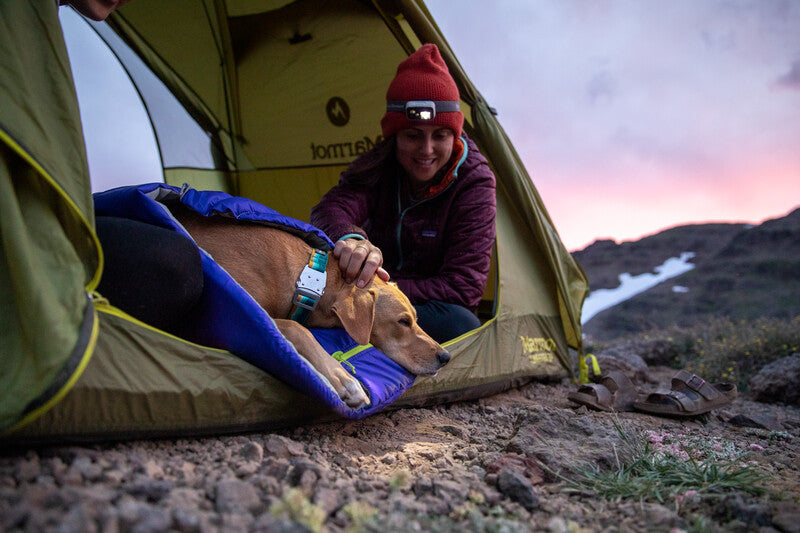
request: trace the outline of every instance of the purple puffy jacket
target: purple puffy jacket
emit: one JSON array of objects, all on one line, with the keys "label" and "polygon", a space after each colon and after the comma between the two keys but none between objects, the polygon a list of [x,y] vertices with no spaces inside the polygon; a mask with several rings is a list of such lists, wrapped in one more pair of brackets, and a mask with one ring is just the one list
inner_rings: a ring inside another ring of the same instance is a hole
[{"label": "purple puffy jacket", "polygon": [[[486,286],[495,234],[496,199],[495,192],[495,178],[486,160],[473,142],[464,135],[456,143],[448,172],[439,184],[431,188],[427,197],[414,203],[406,186],[401,186],[402,174],[395,169],[378,168],[374,186],[352,183],[348,170],[341,174],[338,185],[332,188],[312,210],[310,223],[321,229],[334,241],[349,233],[360,234],[382,250],[385,270],[415,305],[432,299],[457,304],[473,309],[477,307]],[[369,152],[360,157],[369,157]]]}]

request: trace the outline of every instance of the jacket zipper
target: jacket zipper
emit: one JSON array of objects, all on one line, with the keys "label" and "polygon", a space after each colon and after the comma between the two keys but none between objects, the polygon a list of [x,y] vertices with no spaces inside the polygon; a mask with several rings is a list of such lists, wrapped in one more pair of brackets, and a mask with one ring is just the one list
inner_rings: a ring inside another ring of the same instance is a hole
[{"label": "jacket zipper", "polygon": [[[403,257],[401,237],[402,229],[402,222],[405,215],[409,210],[437,197],[442,194],[450,188],[455,180],[451,180],[445,188],[435,195],[424,199],[417,203],[409,206],[404,210],[402,209],[401,196],[401,187],[399,181],[397,185],[397,208],[399,216],[396,233],[396,237],[398,254],[398,263],[396,267],[398,271],[402,270],[403,264]],[[461,165],[465,162],[468,154],[468,147],[465,139],[462,136],[461,140],[464,148],[463,153],[459,161],[456,165],[453,171],[453,177],[456,178]]]}]

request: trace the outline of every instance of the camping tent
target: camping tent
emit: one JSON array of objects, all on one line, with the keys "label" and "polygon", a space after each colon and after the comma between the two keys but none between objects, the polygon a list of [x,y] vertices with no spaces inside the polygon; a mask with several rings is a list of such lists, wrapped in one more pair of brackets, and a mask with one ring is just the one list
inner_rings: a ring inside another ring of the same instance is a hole
[{"label": "camping tent", "polygon": [[[492,273],[480,311],[483,326],[446,344],[453,360],[435,377],[418,379],[393,405],[417,405],[483,395],[538,377],[573,372],[569,346],[581,352],[580,308],[588,288],[584,274],[563,246],[527,172],[493,112],[470,81],[421,0],[135,0],[96,28],[129,72],[150,115],[160,149],[165,183],[225,191],[257,201],[301,222],[350,161],[377,142],[386,89],[399,61],[424,42],[437,43],[459,88],[466,132],[475,140],[497,175],[497,234]],[[332,415],[327,407],[229,352],[177,338],[131,318],[94,291],[102,271],[102,253],[93,228],[93,208],[75,96],[53,2],[0,2],[0,175],[0,228],[3,248],[0,263],[0,429],[8,439],[95,439],[219,433],[286,425]],[[166,91],[186,109],[187,122],[161,110]],[[203,134],[191,136],[179,130],[187,123]],[[189,147],[184,140],[201,139]]]}]

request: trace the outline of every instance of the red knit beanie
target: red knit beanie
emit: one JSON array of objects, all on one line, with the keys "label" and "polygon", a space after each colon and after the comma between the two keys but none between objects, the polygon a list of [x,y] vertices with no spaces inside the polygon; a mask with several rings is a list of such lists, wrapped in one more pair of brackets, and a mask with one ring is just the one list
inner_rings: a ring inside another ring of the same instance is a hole
[{"label": "red knit beanie", "polygon": [[[425,44],[399,64],[395,77],[389,86],[386,97],[387,102],[404,102],[420,100],[451,102],[460,102],[460,97],[457,87],[435,44]],[[403,111],[387,111],[381,121],[383,138],[387,138],[403,129],[412,128],[421,124],[434,124],[452,129],[457,139],[461,135],[464,117],[461,111],[437,112],[432,120],[421,121],[409,119]]]}]

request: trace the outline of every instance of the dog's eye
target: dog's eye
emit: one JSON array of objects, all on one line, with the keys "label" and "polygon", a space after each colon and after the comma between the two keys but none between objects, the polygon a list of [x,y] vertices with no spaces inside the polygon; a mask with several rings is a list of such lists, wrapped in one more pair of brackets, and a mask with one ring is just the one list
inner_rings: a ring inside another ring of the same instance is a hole
[{"label": "dog's eye", "polygon": [[398,320],[398,323],[405,327],[409,327],[410,328],[412,324],[410,319],[406,318],[402,318]]}]

